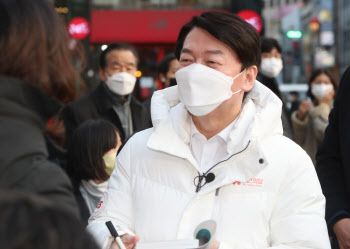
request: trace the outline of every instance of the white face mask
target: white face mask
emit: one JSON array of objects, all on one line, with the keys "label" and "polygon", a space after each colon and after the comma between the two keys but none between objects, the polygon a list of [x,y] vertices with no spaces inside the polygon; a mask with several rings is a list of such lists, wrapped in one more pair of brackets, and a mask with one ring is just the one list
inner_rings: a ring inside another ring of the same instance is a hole
[{"label": "white face mask", "polygon": [[125,72],[120,72],[122,73],[118,73],[111,76],[106,75],[107,79],[106,84],[109,89],[114,93],[122,96],[130,94],[133,90],[135,86],[136,81],[136,77],[130,74]]},{"label": "white face mask", "polygon": [[311,86],[311,92],[315,97],[317,99],[320,101],[323,100],[326,95],[334,90],[334,89],[333,85],[329,84],[315,84]]},{"label": "white face mask", "polygon": [[181,101],[190,113],[196,116],[203,116],[208,114],[233,95],[241,91],[240,89],[232,94],[231,87],[235,78],[245,71],[243,71],[234,78],[228,76],[216,70],[201,64],[194,63],[179,70],[175,74],[178,87],[178,94]]},{"label": "white face mask", "polygon": [[261,70],[260,68],[261,73],[268,77],[273,78],[275,78],[281,71],[283,67],[282,59],[278,59],[273,57],[271,58],[262,59],[261,66]]}]

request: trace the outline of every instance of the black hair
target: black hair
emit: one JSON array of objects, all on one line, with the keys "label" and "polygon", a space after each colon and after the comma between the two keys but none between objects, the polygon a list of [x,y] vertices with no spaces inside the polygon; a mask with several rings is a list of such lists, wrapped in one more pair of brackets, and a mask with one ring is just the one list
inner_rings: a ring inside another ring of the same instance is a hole
[{"label": "black hair", "polygon": [[107,56],[110,51],[118,50],[131,51],[135,57],[136,59],[136,63],[138,63],[139,59],[138,53],[136,49],[136,48],[129,44],[124,42],[119,42],[121,43],[113,43],[109,45],[108,46],[104,51],[102,51],[99,58],[100,68],[105,69],[105,68],[107,64]]},{"label": "black hair", "polygon": [[311,97],[311,98],[314,102],[316,99],[314,95],[312,94],[311,89],[311,84],[319,75],[323,74],[327,75],[327,76],[330,80],[333,86],[335,92],[337,91],[338,87],[335,79],[333,75],[330,71],[331,70],[325,69],[317,69],[312,72],[308,82],[308,87],[307,96]]},{"label": "black hair", "polygon": [[169,53],[171,54],[167,54],[159,63],[158,68],[158,74],[163,74],[164,76],[168,73],[170,66],[171,61],[176,60],[174,59],[178,60],[177,59],[174,53]]},{"label": "black hair", "polygon": [[179,59],[184,42],[189,32],[195,27],[201,28],[207,31],[214,37],[229,46],[237,55],[242,65],[242,70],[253,65],[259,66],[261,61],[260,44],[260,38],[255,28],[244,20],[236,15],[231,13],[219,12],[212,11],[214,12],[205,12],[198,16],[194,16],[191,21],[183,26],[179,34],[176,45],[175,54],[178,60]]},{"label": "black hair", "polygon": [[98,119],[96,120],[90,120],[86,121],[77,128],[73,134],[68,150],[67,157],[67,164],[66,171],[70,177],[76,180],[106,180],[110,177],[105,170],[106,166],[103,159],[103,155],[110,150],[116,147],[118,142],[117,133],[120,134],[117,128],[110,122],[106,120]]},{"label": "black hair", "polygon": [[84,227],[79,220],[70,213],[60,209],[48,200],[33,194],[11,190],[12,191],[0,191],[0,248],[13,249],[68,249],[97,249],[98,247],[96,243],[86,231]]},{"label": "black hair", "polygon": [[261,37],[261,53],[265,53],[272,52],[270,51],[274,48],[276,48],[279,53],[282,53],[282,49],[280,45],[277,40],[276,40],[272,38]]}]

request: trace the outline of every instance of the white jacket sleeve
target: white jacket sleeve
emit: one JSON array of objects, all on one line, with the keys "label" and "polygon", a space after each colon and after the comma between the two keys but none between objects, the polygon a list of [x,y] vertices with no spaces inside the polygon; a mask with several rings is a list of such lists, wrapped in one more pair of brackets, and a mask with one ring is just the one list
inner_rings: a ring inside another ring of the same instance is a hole
[{"label": "white jacket sleeve", "polygon": [[[270,249],[294,249],[298,248],[309,249],[331,249],[326,224],[324,217],[325,213],[325,199],[322,193],[320,185],[313,165],[311,160],[304,151],[298,149],[298,153],[294,154],[292,159],[290,159],[288,172],[284,178],[279,193],[274,209],[271,215],[270,224]],[[223,241],[220,245],[219,249],[234,249]]]},{"label": "white jacket sleeve", "polygon": [[98,206],[90,217],[87,229],[93,236],[101,248],[106,249],[110,248],[113,238],[110,233],[105,224],[106,221],[111,221],[121,236],[126,233],[133,234],[133,229],[134,225],[133,218],[132,195],[131,189],[130,168],[130,143],[127,143],[116,159],[116,167],[109,180],[108,186],[106,191]]}]

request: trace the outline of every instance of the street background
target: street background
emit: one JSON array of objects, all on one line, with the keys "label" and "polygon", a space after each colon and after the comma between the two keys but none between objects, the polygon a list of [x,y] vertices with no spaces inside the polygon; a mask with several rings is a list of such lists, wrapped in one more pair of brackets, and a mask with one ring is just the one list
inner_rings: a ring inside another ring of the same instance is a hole
[{"label": "street background", "polygon": [[300,98],[304,98],[307,90],[306,82],[313,70],[319,68],[328,68],[338,78],[350,64],[350,14],[350,1],[346,0],[68,0],[54,0],[56,11],[60,13],[67,25],[75,18],[82,17],[88,21],[89,29],[89,35],[85,38],[72,40],[72,50],[83,50],[84,58],[78,55],[74,65],[81,71],[82,80],[86,83],[88,89],[92,89],[99,83],[98,68],[98,57],[102,50],[106,48],[108,43],[124,41],[133,44],[138,50],[140,57],[137,87],[134,94],[141,101],[149,98],[154,90],[159,89],[160,84],[157,80],[157,63],[167,54],[174,50],[178,33],[183,24],[189,21],[193,15],[197,15],[205,11],[212,10],[226,11],[234,13],[240,13],[250,10],[255,12],[256,16],[244,15],[247,21],[258,26],[260,20],[260,35],[277,39],[282,46],[283,51],[282,55],[284,67],[282,73],[277,77],[280,88],[286,95],[291,91],[296,91],[300,93]]}]

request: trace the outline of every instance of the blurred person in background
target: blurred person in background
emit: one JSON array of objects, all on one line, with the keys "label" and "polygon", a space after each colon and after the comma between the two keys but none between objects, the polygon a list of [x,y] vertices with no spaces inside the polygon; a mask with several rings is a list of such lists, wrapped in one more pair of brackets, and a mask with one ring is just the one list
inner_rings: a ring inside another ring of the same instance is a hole
[{"label": "blurred person in background", "polygon": [[67,162],[67,166],[66,170],[72,181],[75,195],[79,205],[82,220],[87,224],[88,219],[98,204],[107,186],[108,180],[115,167],[115,160],[118,150],[122,143],[120,137],[119,132],[115,126],[110,122],[106,120],[99,119],[97,120],[89,120],[80,125],[74,132],[68,149]]},{"label": "blurred person in background", "polygon": [[[316,168],[318,175],[326,200],[326,219],[332,240],[332,248],[335,249],[346,249],[350,248],[350,130],[349,132],[350,122],[350,68],[348,68],[344,74],[340,82],[339,87],[334,103],[334,107],[331,111],[329,117],[329,124],[325,131],[323,142],[320,145],[316,157]],[[328,104],[325,104],[325,109]]]},{"label": "blurred person in background", "polygon": [[293,91],[289,93],[289,101],[291,105],[290,107],[290,111],[291,115],[294,111],[298,110],[300,102],[299,99],[299,93],[297,91]]},{"label": "blurred person in background", "polygon": [[301,101],[298,110],[292,113],[292,121],[294,132],[294,141],[300,145],[308,154],[311,158],[314,164],[316,163],[316,158],[315,158],[318,146],[322,141],[324,136],[324,132],[328,124],[328,116],[333,105],[333,101],[337,87],[334,77],[327,69],[319,69],[312,73],[308,82],[309,90],[308,88],[307,96],[311,98],[311,102],[308,100]]},{"label": "blurred person in background", "polygon": [[68,105],[63,111],[63,117],[66,129],[66,146],[69,146],[70,140],[75,129],[86,120],[102,118],[111,122],[117,127],[120,132],[121,137],[123,141],[137,131],[147,128],[146,119],[146,111],[142,104],[132,95],[135,86],[138,58],[138,54],[135,48],[126,43],[115,43],[108,46],[106,50],[102,51],[100,58],[100,67],[99,72],[102,82],[89,94]]},{"label": "blurred person in background", "polygon": [[[160,80],[162,84],[162,88],[165,88],[177,85],[175,75],[175,73],[179,64],[179,62],[176,57],[174,53],[170,53],[165,56],[160,62],[158,66],[158,77]],[[151,98],[150,98],[143,102],[147,112],[148,126],[152,128],[151,111]]]},{"label": "blurred person in background", "polygon": [[282,116],[281,114],[283,129],[283,135],[293,140],[293,132],[289,112],[286,105],[284,98],[280,91],[276,78],[280,73],[283,68],[282,55],[282,49],[279,43],[274,39],[261,37],[261,63],[257,77],[258,82],[259,81],[271,90],[281,100],[283,104],[282,109]]},{"label": "blurred person in background", "polygon": [[159,64],[158,69],[158,76],[162,83],[163,88],[167,88],[168,87],[177,85],[175,75],[175,73],[179,64],[179,62],[176,57],[174,53],[170,53],[163,58]]},{"label": "blurred person in background", "polygon": [[1,50],[0,65],[0,170],[0,189],[17,189],[38,194],[52,201],[57,205],[73,213],[78,216],[78,208],[72,192],[72,187],[68,177],[60,167],[48,160],[49,155],[47,147],[47,141],[44,134],[45,126],[50,118],[55,115],[62,106],[62,102],[67,103],[75,98],[75,90],[74,81],[75,73],[71,61],[68,45],[68,35],[64,26],[54,8],[49,2],[40,0],[0,0],[0,15],[3,19],[0,23],[0,46]]},{"label": "blurred person in background", "polygon": [[[66,148],[64,148],[65,142],[65,127],[64,122],[61,115],[62,109],[60,109],[58,113],[50,119],[46,125],[45,129],[47,141],[47,145],[49,153],[49,160],[53,161],[59,164],[63,167],[66,165]],[[68,47],[70,52],[71,61],[73,65],[75,73],[75,85],[76,95],[75,99],[85,93],[87,89],[84,81],[81,76],[82,73],[86,66],[85,51],[82,42],[74,39],[70,38],[68,43]]]},{"label": "blurred person in background", "polygon": [[85,228],[76,217],[44,199],[32,194],[14,191],[0,191],[0,248],[7,249],[94,249],[98,249],[97,245],[90,235],[86,232]]}]

